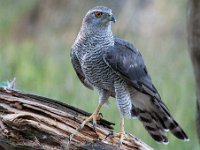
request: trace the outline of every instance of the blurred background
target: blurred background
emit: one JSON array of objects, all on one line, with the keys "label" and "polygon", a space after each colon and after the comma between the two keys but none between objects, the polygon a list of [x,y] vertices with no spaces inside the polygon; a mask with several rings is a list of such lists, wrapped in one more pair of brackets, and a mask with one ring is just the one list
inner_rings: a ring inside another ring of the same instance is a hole
[{"label": "blurred background", "polygon": [[[170,150],[168,149],[196,150],[200,150],[196,133],[195,120],[195,93],[192,67],[187,49],[187,37],[186,26],[187,4],[186,0],[170,0],[166,1],[154,0],[113,0],[111,1],[105,0],[19,0],[15,1],[11,0],[0,0],[0,81],[12,80],[16,76],[17,89],[27,92],[57,99],[82,109],[89,112],[93,112],[98,103],[98,95],[96,91],[91,91],[85,88],[80,82],[76,76],[71,64],[69,55],[71,47],[79,31],[83,17],[90,8],[99,5],[110,6],[118,21],[113,26],[113,33],[122,38],[126,39],[135,45],[142,53],[148,69],[153,81],[159,92],[175,119],[179,122],[190,138],[190,142],[183,142],[178,140],[169,132],[169,138],[170,144],[164,145],[154,142],[138,120],[126,120],[125,125],[126,131],[133,134],[155,149]],[[115,102],[112,98],[110,104],[102,109],[103,114],[105,119],[115,122],[115,131],[119,131],[119,114]]]}]

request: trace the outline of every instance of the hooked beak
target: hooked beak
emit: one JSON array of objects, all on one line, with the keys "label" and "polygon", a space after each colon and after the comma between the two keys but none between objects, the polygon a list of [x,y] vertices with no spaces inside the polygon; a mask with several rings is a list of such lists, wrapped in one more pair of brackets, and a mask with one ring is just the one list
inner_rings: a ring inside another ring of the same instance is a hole
[{"label": "hooked beak", "polygon": [[110,16],[109,14],[109,21],[112,21],[114,24],[116,21],[115,17],[111,14]]}]

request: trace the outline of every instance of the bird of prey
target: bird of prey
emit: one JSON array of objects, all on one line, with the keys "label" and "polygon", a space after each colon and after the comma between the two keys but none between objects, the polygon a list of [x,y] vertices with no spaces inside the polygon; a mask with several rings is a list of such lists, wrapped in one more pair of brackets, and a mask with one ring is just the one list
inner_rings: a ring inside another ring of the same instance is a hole
[{"label": "bird of prey", "polygon": [[141,54],[138,49],[128,42],[127,41],[114,36],[111,29],[111,23],[116,21],[110,8],[103,6],[96,6],[88,11],[83,19],[81,29],[71,49],[71,61],[77,75],[83,84],[90,89],[97,89],[99,96],[99,104],[93,114],[82,123],[80,128],[83,128],[85,124],[92,120],[94,125],[99,117],[99,111],[103,104],[105,104],[110,96],[115,97],[118,108],[120,112],[120,118],[121,130],[118,134],[121,144],[126,136],[124,128],[124,117],[130,117],[128,118],[136,117],[140,120],[145,128],[154,140],[163,143],[168,143],[168,139],[166,135],[166,131],[170,130],[174,136],[182,140],[187,141],[188,139],[187,135],[175,120],[174,120],[165,104],[163,103],[159,94],[152,82],[152,81],[145,65]]}]

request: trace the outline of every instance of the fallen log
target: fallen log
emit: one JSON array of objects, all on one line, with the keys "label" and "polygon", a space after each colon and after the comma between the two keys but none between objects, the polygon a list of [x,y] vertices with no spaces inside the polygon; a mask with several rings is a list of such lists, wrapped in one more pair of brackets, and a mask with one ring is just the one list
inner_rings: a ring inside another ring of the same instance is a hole
[{"label": "fallen log", "polygon": [[89,149],[98,150],[108,149],[113,150],[135,150],[133,149],[142,150],[152,150],[152,148],[147,145],[137,138],[133,136],[130,140],[125,140],[123,144],[118,146],[119,138],[109,138],[105,140],[106,135],[107,135],[112,131],[114,123],[102,119],[98,122],[97,126],[94,131],[92,124],[88,123],[80,132],[76,134],[69,143],[69,135],[70,135],[76,132],[76,128],[80,126],[81,122],[91,114],[82,110],[61,102],[44,97],[31,94],[23,93],[19,91],[11,90],[0,88],[0,150],[20,150],[24,149],[33,150],[55,150],[76,149],[91,150]]}]

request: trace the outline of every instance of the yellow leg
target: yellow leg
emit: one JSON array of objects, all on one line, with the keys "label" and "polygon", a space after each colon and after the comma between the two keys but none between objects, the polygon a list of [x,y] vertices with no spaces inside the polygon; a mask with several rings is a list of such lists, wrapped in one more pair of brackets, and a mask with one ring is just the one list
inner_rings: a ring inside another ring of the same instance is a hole
[{"label": "yellow leg", "polygon": [[119,134],[120,138],[120,143],[121,145],[125,137],[124,123],[124,118],[121,114],[120,119],[120,127],[121,133],[119,133],[120,135]]},{"label": "yellow leg", "polygon": [[93,125],[96,125],[96,121],[99,120],[100,120],[99,112],[103,104],[100,103],[97,107],[93,114],[87,118],[87,119],[83,121],[80,127],[80,129],[82,129],[86,123],[87,123],[92,120],[93,120]]},{"label": "yellow leg", "polygon": [[118,137],[119,139],[119,143],[122,144],[125,138],[126,139],[130,139],[129,136],[125,133],[124,126],[124,119],[123,115],[120,115],[120,132],[116,133],[111,133],[106,136],[106,138],[111,136],[111,138]]},{"label": "yellow leg", "polygon": [[120,119],[120,128],[122,133],[125,133],[124,126],[124,118],[121,114]]},{"label": "yellow leg", "polygon": [[96,125],[96,121],[99,120],[100,120],[101,117],[99,116],[99,112],[103,104],[101,102],[97,107],[93,114],[86,119],[84,120],[80,126],[80,127],[77,128],[75,133],[70,135],[69,140],[70,142],[73,138],[75,134],[76,135],[85,125],[86,124],[90,121],[93,120],[93,124],[94,128]]}]

